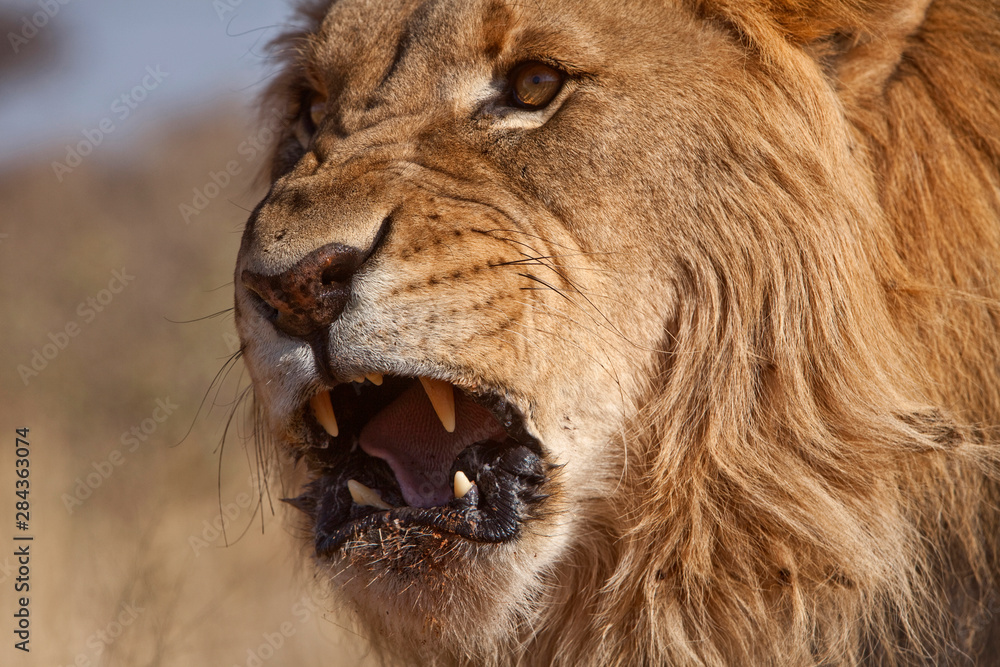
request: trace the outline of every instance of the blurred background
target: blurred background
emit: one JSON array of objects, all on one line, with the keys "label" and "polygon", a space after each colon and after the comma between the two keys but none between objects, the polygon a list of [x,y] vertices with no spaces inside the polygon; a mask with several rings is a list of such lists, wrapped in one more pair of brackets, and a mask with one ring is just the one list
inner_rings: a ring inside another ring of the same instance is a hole
[{"label": "blurred background", "polygon": [[[232,272],[243,223],[263,192],[254,186],[270,131],[258,120],[255,100],[273,72],[265,47],[293,17],[285,0],[0,0],[0,263],[2,267],[0,491],[0,665],[128,665],[317,666],[370,664],[365,643],[354,628],[309,586],[310,574],[292,531],[282,524],[281,489],[264,490],[238,402],[248,384],[241,362],[227,363],[238,347],[232,321]],[[30,544],[30,654],[13,649],[17,567],[15,535],[35,537]],[[17,428],[27,428],[30,445],[30,522],[25,532],[15,525],[15,453]]]}]

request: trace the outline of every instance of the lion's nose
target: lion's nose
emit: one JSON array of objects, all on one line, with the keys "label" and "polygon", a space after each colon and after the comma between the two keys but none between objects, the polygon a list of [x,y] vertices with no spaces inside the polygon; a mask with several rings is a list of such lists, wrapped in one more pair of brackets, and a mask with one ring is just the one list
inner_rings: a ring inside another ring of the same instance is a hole
[{"label": "lion's nose", "polygon": [[306,338],[335,321],[342,313],[349,297],[352,278],[364,261],[366,255],[356,248],[337,243],[331,243],[313,251],[285,272],[275,275],[264,275],[244,270],[241,277],[244,286],[258,296],[273,309],[270,319],[279,330],[293,337]]}]

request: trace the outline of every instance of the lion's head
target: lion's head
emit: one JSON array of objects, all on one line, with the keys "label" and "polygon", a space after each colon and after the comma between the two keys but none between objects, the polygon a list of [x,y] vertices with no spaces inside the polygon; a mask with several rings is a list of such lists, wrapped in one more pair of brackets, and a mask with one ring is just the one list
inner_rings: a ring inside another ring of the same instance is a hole
[{"label": "lion's head", "polygon": [[[236,271],[236,313],[245,358],[268,432],[279,444],[321,575],[343,593],[383,646],[410,662],[581,664],[824,664],[973,650],[992,583],[989,425],[999,417],[992,274],[998,266],[998,16],[989,2],[904,0],[862,3],[773,1],[340,0],[309,5],[300,28],[279,42],[286,66],[270,93],[288,119],[274,153],[271,189],[247,222]],[[949,92],[949,71],[960,73],[962,87]],[[982,102],[961,97],[979,87]]]}]

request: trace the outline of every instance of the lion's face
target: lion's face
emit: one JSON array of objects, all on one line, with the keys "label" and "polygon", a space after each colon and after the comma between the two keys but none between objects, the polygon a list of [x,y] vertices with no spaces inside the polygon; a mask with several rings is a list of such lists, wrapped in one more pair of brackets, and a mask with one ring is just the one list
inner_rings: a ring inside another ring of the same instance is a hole
[{"label": "lion's face", "polygon": [[453,654],[473,654],[538,611],[548,579],[596,517],[615,517],[629,471],[629,437],[648,398],[672,371],[671,358],[713,354],[693,346],[683,332],[710,328],[727,303],[704,303],[707,282],[755,280],[755,253],[767,252],[767,238],[806,229],[798,253],[813,252],[807,234],[835,233],[845,205],[829,194],[826,231],[809,228],[816,213],[801,206],[788,183],[810,182],[813,196],[850,190],[853,205],[871,195],[866,170],[856,162],[820,67],[804,56],[782,65],[793,73],[757,77],[747,67],[738,35],[684,3],[449,0],[426,2],[340,0],[300,40],[283,84],[291,119],[276,152],[273,187],[248,221],[236,271],[237,322],[246,360],[269,429],[301,476],[296,506],[305,512],[319,562],[369,622],[393,636],[445,644]]}]

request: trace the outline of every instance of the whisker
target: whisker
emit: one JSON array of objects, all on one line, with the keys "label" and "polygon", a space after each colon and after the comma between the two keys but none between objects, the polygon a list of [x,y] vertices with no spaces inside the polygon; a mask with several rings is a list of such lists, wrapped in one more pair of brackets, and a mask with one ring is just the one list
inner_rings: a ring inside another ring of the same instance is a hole
[{"label": "whisker", "polygon": [[[539,283],[561,296],[572,303],[573,303],[572,299],[561,290],[545,281],[531,274],[519,273],[517,275],[524,277]],[[531,287],[526,289],[532,289]]]},{"label": "whisker", "polygon": [[[217,492],[220,514],[222,511],[222,472],[225,447],[230,429],[244,401],[252,392],[252,385],[243,389],[238,395],[234,402],[231,410],[225,424],[218,449],[219,453],[217,472]],[[226,546],[229,546],[228,536],[226,530],[225,522],[223,522],[222,531]],[[248,523],[247,530],[254,517],[251,516],[251,522]],[[246,533],[246,528],[240,536]]]},{"label": "whisker", "polygon": [[234,311],[234,307],[230,307],[205,316],[189,320],[173,320],[164,316],[165,320],[173,324],[189,324],[203,321],[218,317]]},{"label": "whisker", "polygon": [[209,395],[214,387],[218,386],[216,390],[216,399],[221,388],[221,382],[223,382],[231,369],[242,356],[243,350],[241,349],[233,353],[223,364],[210,383],[203,396],[188,428],[183,437],[176,443],[169,446],[172,448],[182,444],[192,432],[199,416],[206,403]]},{"label": "whisker", "polygon": [[[578,249],[563,245],[544,238],[535,234],[515,229],[504,229],[482,230],[477,230],[473,229],[472,231],[487,235],[492,235],[497,232],[521,234],[527,236],[535,238],[547,244],[571,250],[578,250]],[[493,238],[496,238],[514,243],[523,243],[512,239],[493,236]]]}]

